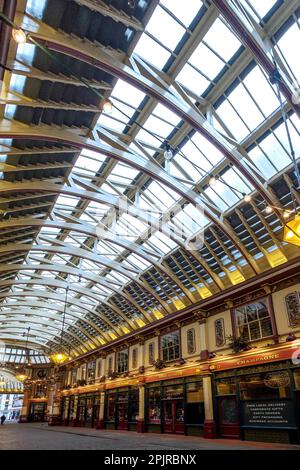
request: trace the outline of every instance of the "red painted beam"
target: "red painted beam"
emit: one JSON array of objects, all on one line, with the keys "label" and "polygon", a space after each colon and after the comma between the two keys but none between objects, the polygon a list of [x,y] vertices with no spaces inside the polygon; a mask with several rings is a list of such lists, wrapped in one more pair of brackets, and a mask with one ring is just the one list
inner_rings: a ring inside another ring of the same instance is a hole
[{"label": "red painted beam", "polygon": [[[7,61],[10,41],[11,37],[11,26],[7,25],[4,21],[1,22],[0,39],[0,64],[2,64],[0,67],[0,81],[2,81],[4,76],[5,68],[4,70],[3,65],[5,66]],[[2,13],[11,20],[13,21],[16,12],[17,0],[5,0]]]}]

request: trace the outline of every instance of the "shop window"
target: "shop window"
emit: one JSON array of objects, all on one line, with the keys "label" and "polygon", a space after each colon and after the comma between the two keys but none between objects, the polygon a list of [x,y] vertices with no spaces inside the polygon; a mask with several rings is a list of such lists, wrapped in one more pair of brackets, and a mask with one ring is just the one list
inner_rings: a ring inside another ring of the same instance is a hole
[{"label": "shop window", "polygon": [[225,334],[224,319],[222,318],[218,318],[220,319],[215,320],[214,324],[215,328],[215,332],[216,346],[219,347],[223,346],[225,343]]},{"label": "shop window", "polygon": [[289,294],[285,297],[285,299],[287,311],[288,316],[289,326],[293,327],[298,326],[300,325],[300,297],[298,292],[294,292]]},{"label": "shop window", "polygon": [[195,337],[195,328],[192,328],[187,331],[187,351],[189,355],[194,354],[196,350]]},{"label": "shop window", "polygon": [[175,384],[164,386],[163,391],[163,399],[167,400],[178,399],[183,399],[184,397],[183,385],[182,383],[178,384],[175,383]]},{"label": "shop window", "polygon": [[119,373],[123,373],[128,371],[128,350],[124,350],[117,353],[117,372]]},{"label": "shop window", "polygon": [[296,389],[300,389],[300,369],[298,369],[294,371],[294,377],[295,387]]},{"label": "shop window", "polygon": [[204,424],[204,404],[203,389],[203,385],[202,381],[195,382],[186,384],[186,405],[185,418],[186,424],[194,425],[199,424]]},{"label": "shop window", "polygon": [[149,423],[155,423],[159,422],[161,417],[160,402],[161,398],[160,389],[159,387],[153,387],[148,390],[148,419]]},{"label": "shop window", "polygon": [[252,303],[235,309],[234,312],[236,328],[236,332],[238,336],[243,336],[249,340],[256,340],[267,337],[272,336],[273,333],[272,328],[271,316],[270,311],[268,307],[268,302],[266,298],[257,302]]},{"label": "shop window", "polygon": [[91,361],[93,362],[88,363],[87,368],[87,383],[89,384],[94,383],[95,379],[95,373],[96,365],[96,361]]},{"label": "shop window", "polygon": [[229,395],[236,394],[236,379],[234,378],[223,378],[225,379],[221,379],[217,380],[216,384],[217,388],[217,395]]},{"label": "shop window", "polygon": [[169,333],[161,337],[161,347],[162,357],[163,361],[169,361],[177,359],[180,357],[180,344],[179,331]]},{"label": "shop window", "polygon": [[289,375],[287,371],[276,371],[274,372],[270,372],[251,375],[240,378],[240,392],[241,400],[251,400],[274,399],[281,399],[290,397],[291,392]]},{"label": "shop window", "polygon": [[106,420],[109,421],[115,421],[116,403],[116,393],[109,393],[107,397],[107,403]]},{"label": "shop window", "polygon": [[135,422],[138,420],[139,410],[139,390],[134,388],[129,391],[129,403],[128,416],[129,422]]},{"label": "shop window", "polygon": [[132,351],[132,369],[136,369],[137,368],[138,356],[138,348],[134,348]]},{"label": "shop window", "polygon": [[148,350],[149,364],[153,364],[155,360],[155,346],[154,342],[151,342],[149,345]]}]

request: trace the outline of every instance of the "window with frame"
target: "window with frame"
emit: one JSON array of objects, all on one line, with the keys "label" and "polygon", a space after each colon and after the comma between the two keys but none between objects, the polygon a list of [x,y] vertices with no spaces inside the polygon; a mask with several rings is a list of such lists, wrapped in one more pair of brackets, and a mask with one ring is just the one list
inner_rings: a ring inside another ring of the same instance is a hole
[{"label": "window with frame", "polygon": [[285,300],[287,312],[288,316],[289,326],[293,327],[298,326],[300,325],[300,297],[299,292],[293,292],[287,295],[286,294]]},{"label": "window with frame", "polygon": [[256,302],[251,303],[238,308],[234,309],[234,315],[236,327],[236,333],[238,336],[242,336],[248,340],[256,340],[271,336],[273,335],[272,323],[268,300],[267,299],[263,299]]},{"label": "window with frame", "polygon": [[128,371],[128,350],[124,350],[117,353],[117,372],[119,373],[123,373]]},{"label": "window with frame", "polygon": [[180,357],[180,340],[179,331],[174,331],[176,332],[169,333],[161,337],[161,349],[162,357],[163,361],[169,361],[177,359]]},{"label": "window with frame", "polygon": [[138,348],[134,348],[132,351],[132,369],[133,369],[137,368],[138,356]]},{"label": "window with frame", "polygon": [[149,345],[148,350],[149,364],[153,364],[155,360],[155,346],[154,342],[151,342]]},{"label": "window with frame", "polygon": [[88,363],[87,368],[87,381],[89,384],[94,382],[95,378],[96,361],[91,361],[93,362]]},{"label": "window with frame", "polygon": [[101,377],[102,373],[102,360],[98,360],[97,369],[97,377]]},{"label": "window with frame", "polygon": [[187,351],[189,355],[194,354],[196,350],[195,335],[195,328],[191,328],[187,330]]},{"label": "window with frame", "polygon": [[215,332],[216,346],[219,347],[224,345],[226,341],[225,336],[224,318],[220,318],[216,320],[215,320],[214,324],[215,328]]}]

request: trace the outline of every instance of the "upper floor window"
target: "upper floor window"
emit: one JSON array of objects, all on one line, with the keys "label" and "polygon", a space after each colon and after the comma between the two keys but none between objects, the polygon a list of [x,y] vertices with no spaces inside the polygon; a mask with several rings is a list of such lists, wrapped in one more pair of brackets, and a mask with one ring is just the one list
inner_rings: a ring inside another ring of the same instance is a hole
[{"label": "upper floor window", "polygon": [[189,328],[191,329],[187,330],[187,350],[188,354],[194,354],[196,350],[195,335],[195,328]]},{"label": "upper floor window", "polygon": [[285,297],[285,299],[287,311],[288,316],[289,326],[293,327],[298,326],[300,325],[300,297],[298,292],[294,292],[289,294]]},{"label": "upper floor window", "polygon": [[154,342],[151,342],[149,345],[148,350],[149,364],[153,364],[155,360],[155,346]]},{"label": "upper floor window", "polygon": [[89,383],[93,383],[95,379],[95,373],[96,365],[96,361],[91,361],[93,362],[88,363],[87,368],[87,382]]},{"label": "upper floor window", "polygon": [[72,369],[71,374],[71,385],[75,384],[77,381],[77,368],[73,368],[75,369]]},{"label": "upper floor window", "polygon": [[138,354],[138,348],[134,348],[132,351],[132,369],[133,369],[137,368]]},{"label": "upper floor window", "polygon": [[117,372],[120,373],[127,372],[128,370],[128,350],[124,350],[117,353]]},{"label": "upper floor window", "polygon": [[225,343],[226,342],[225,335],[224,318],[220,318],[216,320],[215,320],[214,324],[215,328],[215,332],[216,346],[219,347],[223,346]]},{"label": "upper floor window", "polygon": [[180,357],[180,342],[179,331],[174,331],[176,332],[169,333],[161,337],[161,347],[162,359],[165,361],[169,361],[177,359]]},{"label": "upper floor window", "polygon": [[99,359],[97,365],[97,377],[101,377],[102,373],[102,361],[103,360]]},{"label": "upper floor window", "polygon": [[250,340],[256,340],[270,336],[273,334],[271,316],[268,301],[267,299],[264,299],[239,307],[234,310],[234,317],[236,329],[236,334],[239,336],[243,335],[246,339]]}]

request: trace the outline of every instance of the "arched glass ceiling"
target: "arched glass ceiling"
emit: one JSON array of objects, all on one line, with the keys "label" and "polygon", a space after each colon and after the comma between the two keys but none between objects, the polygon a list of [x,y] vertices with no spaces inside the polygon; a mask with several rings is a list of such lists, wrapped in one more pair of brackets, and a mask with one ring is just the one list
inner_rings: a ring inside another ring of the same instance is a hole
[{"label": "arched glass ceiling", "polygon": [[[167,80],[171,90],[180,94],[185,103],[196,106],[218,133],[240,151],[240,164],[234,164],[207,138],[165,105],[134,86],[122,77],[102,84],[113,104],[113,113],[94,113],[88,124],[83,120],[80,125],[73,121],[74,131],[85,136],[84,129],[94,127],[94,138],[137,153],[156,165],[157,172],[164,169],[173,180],[172,187],[129,164],[113,159],[105,154],[85,149],[73,161],[63,160],[65,173],[59,172],[56,160],[47,161],[46,170],[56,165],[56,173],[43,173],[42,160],[38,160],[40,173],[32,174],[35,181],[44,180],[51,183],[63,183],[79,190],[56,193],[55,202],[37,192],[39,199],[26,202],[26,193],[20,192],[17,204],[27,204],[24,212],[4,211],[4,221],[19,216],[43,220],[37,233],[24,223],[23,230],[14,241],[27,246],[12,254],[9,249],[0,256],[4,263],[16,265],[16,270],[4,271],[0,279],[1,311],[4,319],[1,336],[14,334],[18,338],[26,325],[32,326],[31,340],[51,350],[58,347],[65,303],[65,290],[69,285],[64,346],[76,355],[97,347],[235,284],[297,255],[277,240],[283,223],[275,212],[268,213],[265,189],[270,187],[275,206],[291,210],[293,206],[290,189],[295,184],[289,147],[279,105],[276,86],[271,84],[266,71],[214,5],[198,0],[161,0],[153,10],[146,27],[129,49],[131,57],[152,81]],[[247,24],[250,18],[263,38],[267,35],[282,66],[295,83],[299,77],[299,68],[293,46],[299,38],[299,5],[292,1],[287,12],[283,1],[241,1],[228,2],[239,11]],[[91,40],[91,30],[83,31],[80,2],[69,2],[67,8],[76,7],[77,20],[73,30],[66,17],[69,10],[61,12],[61,24],[50,16],[51,1],[40,2],[28,1],[26,11],[53,27]],[[37,46],[27,44],[17,47],[18,65],[29,67],[30,74],[12,73],[10,89],[20,96],[30,93],[28,81],[42,62],[37,60]],[[62,119],[70,105],[65,96],[72,91],[56,84],[51,69],[53,96],[43,94],[44,104],[50,98],[58,107],[52,120],[57,127],[73,127]],[[213,207],[226,220],[228,231],[213,223],[206,214],[201,218],[195,206],[178,192],[179,185],[200,195],[205,205]],[[296,154],[300,150],[299,121],[290,102],[284,102]],[[198,232],[206,226],[204,245],[194,253],[185,249],[185,238]],[[255,189],[244,167],[255,173],[262,189],[247,205],[243,201],[244,195],[254,193]],[[110,201],[125,197],[132,207],[130,213],[115,212]],[[20,121],[20,105],[6,104],[5,117]],[[177,210],[166,225],[171,231],[171,237],[158,230],[158,222],[174,210],[176,204]],[[41,115],[32,117],[34,123],[50,124],[49,111],[44,111]],[[135,218],[134,210],[142,211],[157,222],[150,227],[145,218]],[[142,17],[152,3],[140,0],[135,4]],[[91,96],[84,101],[81,86],[81,114],[89,114],[84,105],[92,105]],[[167,144],[171,146],[174,158],[167,163],[163,155]],[[85,2],[85,14],[93,12],[95,24],[97,19],[92,2]],[[127,25],[122,31],[129,44],[134,30]],[[108,231],[106,239],[97,236],[98,225]],[[7,227],[2,243],[12,242]],[[97,197],[88,198],[83,190],[97,192]],[[212,175],[218,178],[215,185],[208,185]],[[23,167],[21,180],[27,180]],[[112,54],[114,47],[106,37]],[[6,172],[2,178],[10,181]],[[125,47],[116,52],[120,56]]]}]

